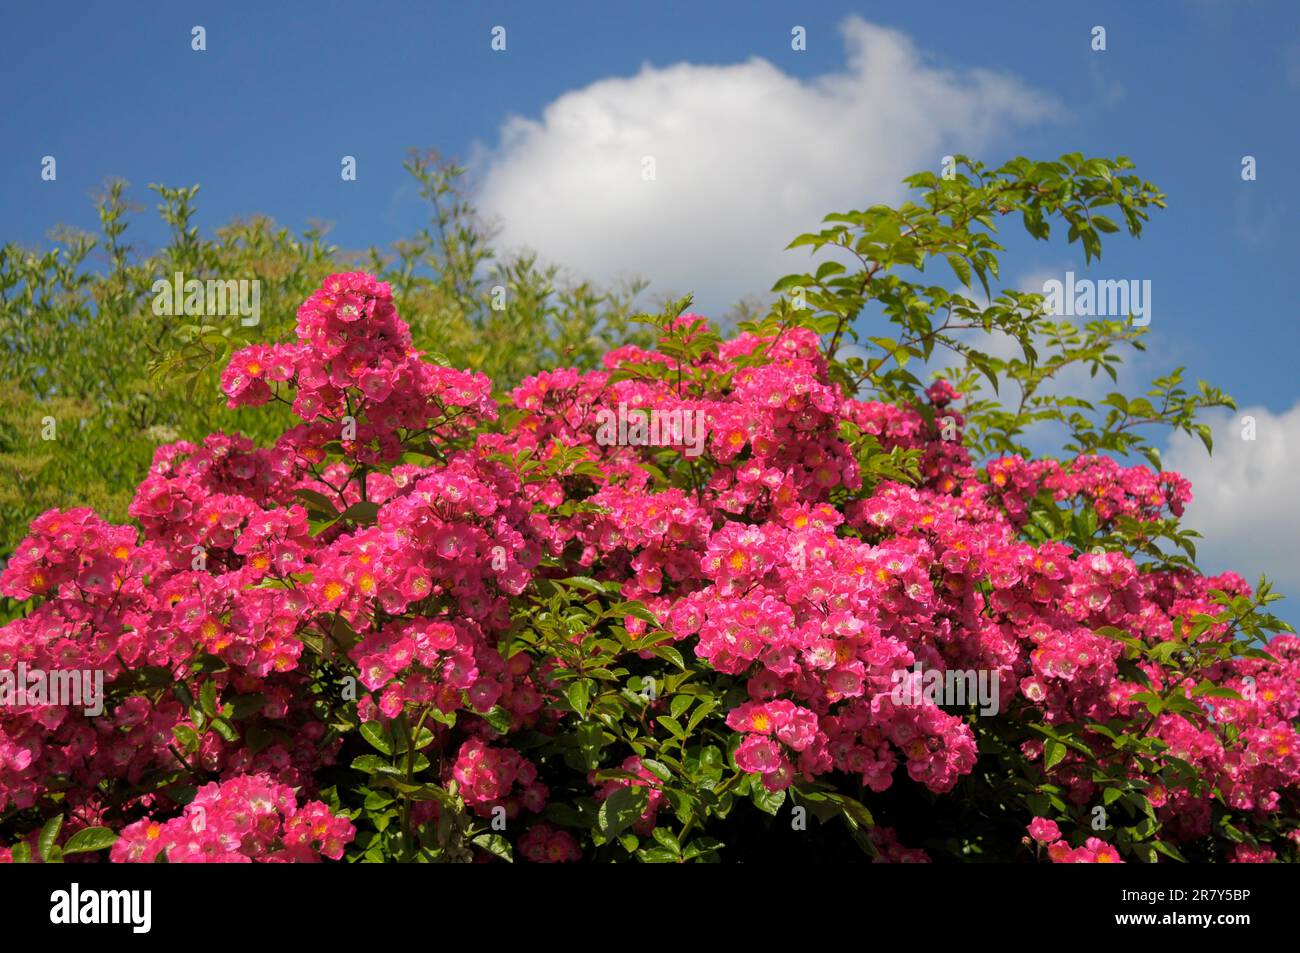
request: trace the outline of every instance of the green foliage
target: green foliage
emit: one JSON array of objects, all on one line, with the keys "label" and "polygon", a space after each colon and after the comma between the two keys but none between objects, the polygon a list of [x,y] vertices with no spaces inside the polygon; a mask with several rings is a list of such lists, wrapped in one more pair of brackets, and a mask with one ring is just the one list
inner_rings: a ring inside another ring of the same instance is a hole
[{"label": "green foliage", "polygon": [[[448,364],[487,373],[499,388],[508,389],[530,374],[555,366],[591,367],[610,348],[626,342],[649,343],[647,333],[629,322],[642,282],[611,290],[566,281],[557,267],[541,263],[535,254],[500,254],[460,186],[463,169],[426,152],[413,154],[407,166],[432,210],[432,222],[411,239],[396,242],[391,252],[349,253],[328,243],[324,225],[313,225],[299,235],[261,215],[228,224],[206,239],[195,224],[197,188],[149,187],[159,196],[158,214],[170,231],[165,246],[143,255],[127,240],[132,211],[123,181],[111,182],[97,201],[99,233],[59,229],[52,248],[37,252],[10,243],[0,247],[0,378],[6,382],[0,405],[0,553],[11,553],[32,518],[50,507],[92,506],[109,520],[124,522],[132,488],[143,478],[157,445],[180,439],[198,441],[214,430],[237,431],[263,443],[284,430],[290,419],[287,408],[228,411],[218,388],[219,374],[233,350],[251,343],[291,337],[297,307],[327,274],[364,267],[390,283],[418,347]],[[245,327],[237,317],[195,318],[154,314],[154,281],[169,281],[177,271],[187,278],[260,280],[260,323]],[[48,415],[57,421],[55,440],[40,440],[41,422]]]},{"label": "green foliage", "polygon": [[[1121,227],[1101,210],[1115,210],[1131,236],[1138,236],[1151,208],[1164,208],[1164,195],[1132,173],[1129,159],[1087,159],[1076,152],[1053,162],[1035,162],[1021,157],[993,170],[964,156],[955,157],[960,172],[946,179],[927,172],[906,179],[921,195],[897,208],[882,206],[827,216],[824,230],[799,236],[789,246],[834,255],[811,273],[785,276],[772,289],[785,295],[767,318],[748,326],[766,332],[782,326],[807,326],[829,337],[828,356],[838,358],[832,372],[848,389],[879,400],[914,403],[924,383],[909,366],[949,352],[957,361],[943,373],[967,397],[964,442],[979,457],[1030,453],[1022,439],[1027,428],[1045,422],[1063,425],[1069,434],[1064,449],[1075,453],[1144,453],[1159,469],[1159,457],[1138,428],[1159,424],[1197,435],[1210,446],[1209,428],[1194,419],[1204,407],[1235,406],[1229,396],[1201,381],[1193,393],[1183,387],[1182,368],[1156,381],[1144,396],[1132,399],[1113,392],[1097,405],[1080,397],[1046,392],[1045,385],[1073,366],[1116,379],[1123,344],[1141,350],[1147,329],[1123,320],[1093,320],[1081,325],[1051,320],[1042,295],[1000,286],[1002,245],[996,239],[998,220],[1015,215],[1033,239],[1048,241],[1054,225],[1065,227],[1068,243],[1080,243],[1088,262],[1101,256],[1102,238]],[[984,303],[935,283],[925,270],[937,260],[966,287],[975,278],[986,299]],[[978,332],[1003,334],[1016,341],[1021,357],[1001,359],[979,345]],[[892,334],[859,332],[877,324],[869,305],[898,330]],[[842,353],[845,343],[868,342],[879,356]]]}]

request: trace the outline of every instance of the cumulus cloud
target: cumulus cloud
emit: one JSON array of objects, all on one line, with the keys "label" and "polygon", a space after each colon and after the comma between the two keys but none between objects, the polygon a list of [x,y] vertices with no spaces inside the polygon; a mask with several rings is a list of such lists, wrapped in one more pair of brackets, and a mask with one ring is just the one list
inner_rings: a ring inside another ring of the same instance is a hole
[{"label": "cumulus cloud", "polygon": [[[499,143],[478,158],[486,164],[479,205],[500,222],[505,247],[538,249],[579,276],[605,280],[636,274],[650,279],[659,292],[695,293],[700,309],[718,313],[746,294],[766,292],[777,277],[805,267],[807,251],[782,252],[791,237],[816,227],[825,213],[897,200],[905,191],[900,178],[921,168],[937,169],[945,152],[977,154],[1011,129],[1055,117],[1061,110],[1052,100],[1009,76],[983,69],[949,70],[931,65],[906,35],[851,17],[841,25],[846,57],[844,69],[810,80],[797,79],[760,57],[736,65],[646,65],[635,76],[602,80],[553,100],[537,119],[512,116],[502,127]],[[646,157],[654,159],[654,180],[644,179]]]},{"label": "cumulus cloud", "polygon": [[[1300,462],[1300,402],[1279,415],[1261,407],[1244,408],[1234,415],[1223,412],[1206,418],[1214,430],[1214,454],[1208,456],[1198,440],[1174,434],[1164,455],[1165,468],[1180,472],[1192,482],[1194,498],[1182,523],[1203,533],[1206,539],[1198,545],[1198,554],[1206,571],[1235,570],[1253,584],[1262,572],[1277,584],[1278,590],[1290,598],[1278,605],[1278,613],[1295,623],[1300,586],[1300,560],[1297,556],[1297,542],[1300,538],[1300,503],[1296,491]],[[1242,439],[1247,417],[1254,420],[1256,440]]]}]

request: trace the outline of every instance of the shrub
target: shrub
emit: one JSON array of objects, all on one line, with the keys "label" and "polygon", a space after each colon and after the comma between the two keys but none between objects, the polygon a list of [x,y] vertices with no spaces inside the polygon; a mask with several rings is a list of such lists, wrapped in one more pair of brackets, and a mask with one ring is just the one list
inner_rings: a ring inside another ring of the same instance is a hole
[{"label": "shrub", "polygon": [[[207,239],[196,224],[199,187],[149,186],[159,197],[158,214],[169,231],[164,246],[144,254],[132,239],[133,209],[125,182],[112,181],[97,202],[99,232],[57,229],[52,248],[36,251],[8,243],[0,247],[0,425],[0,553],[11,553],[35,516],[52,506],[73,507],[92,503],[104,517],[123,521],[133,486],[145,476],[155,446],[178,439],[200,441],[213,430],[239,431],[258,441],[272,441],[293,420],[275,409],[252,414],[226,409],[216,382],[232,350],[291,334],[295,312],[302,299],[328,275],[362,266],[389,282],[419,345],[438,360],[485,371],[499,387],[508,388],[539,369],[561,365],[591,367],[615,344],[650,340],[629,319],[643,283],[608,289],[570,280],[532,253],[503,254],[460,186],[463,169],[430,153],[415,153],[406,165],[431,211],[430,225],[386,250],[348,251],[327,242],[328,226],[320,222],[297,234],[261,215],[228,223]],[[259,323],[246,327],[239,319],[156,314],[154,284],[178,273],[192,279],[258,280]],[[46,416],[56,423],[53,433],[41,434]]]},{"label": "shrub", "polygon": [[[1270,588],[1195,570],[1193,534],[1177,525],[1191,488],[1178,475],[1110,458],[1147,450],[1137,427],[1158,422],[1197,432],[1196,410],[1228,399],[1204,384],[1192,395],[1170,374],[1147,397],[1093,405],[1043,386],[1070,362],[1112,369],[1116,344],[1139,338],[1124,322],[1054,325],[1037,296],[1006,290],[985,305],[909,276],[940,255],[963,281],[997,275],[994,216],[1018,212],[1037,238],[1059,217],[1092,257],[1109,222],[1098,209],[1118,205],[1134,235],[1159,194],[1118,162],[1069,156],[1054,164],[1018,160],[992,172],[973,162],[955,181],[916,176],[922,203],[831,216],[827,230],[795,241],[857,258],[858,271],[833,260],[777,284],[788,296],[726,340],[680,302],[649,319],[656,347],[617,346],[596,370],[545,370],[495,400],[489,377],[426,359],[397,311],[391,286],[362,271],[330,275],[298,310],[293,342],[251,345],[234,352],[220,379],[231,408],[288,408],[297,420],[267,447],[224,433],[161,447],[129,507],[140,528],[109,525],[87,508],[42,513],[0,579],[27,613],[0,631],[0,666],[106,672],[106,715],[44,704],[0,711],[0,802],[14,860],[88,853],[112,843],[113,860],[612,860],[679,861],[809,854],[883,860],[1295,860],[1300,643],[1264,611]],[[870,301],[902,332],[862,357],[839,353]],[[1022,432],[1045,419],[1069,427],[1074,454],[1029,460]],[[963,326],[1015,335],[1025,359],[1000,362],[959,336]],[[926,387],[905,366],[948,346],[964,363]],[[981,397],[977,377],[1021,389],[1016,411]]]}]

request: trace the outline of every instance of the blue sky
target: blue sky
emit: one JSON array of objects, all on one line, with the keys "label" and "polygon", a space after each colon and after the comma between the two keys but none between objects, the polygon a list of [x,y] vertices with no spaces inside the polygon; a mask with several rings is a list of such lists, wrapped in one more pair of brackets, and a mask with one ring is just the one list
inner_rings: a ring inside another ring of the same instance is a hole
[{"label": "blue sky", "polygon": [[[312,218],[333,221],[332,241],[347,248],[383,246],[420,228],[426,214],[400,165],[409,147],[431,146],[472,161],[485,209],[503,223],[503,242],[533,246],[579,275],[644,274],[658,290],[697,291],[700,311],[720,313],[744,291],[760,292],[803,261],[779,249],[828,211],[898,198],[900,177],[960,150],[994,163],[1014,155],[1126,154],[1170,199],[1140,241],[1112,240],[1096,275],[1153,281],[1150,352],[1135,370],[1146,378],[1180,365],[1228,390],[1260,423],[1255,445],[1234,438],[1235,417],[1216,418],[1225,449],[1209,464],[1175,440],[1165,448],[1200,484],[1194,518],[1220,541],[1205,549],[1208,569],[1264,567],[1300,595],[1300,572],[1290,539],[1300,530],[1293,466],[1300,466],[1295,245],[1285,228],[1300,213],[1300,179],[1292,173],[1300,145],[1300,12],[1292,2],[942,3],[503,3],[51,3],[8,0],[0,17],[8,45],[0,69],[8,95],[0,127],[0,239],[41,246],[55,223],[94,227],[90,195],[108,176],[128,179],[134,201],[153,206],[147,183],[201,184],[199,223],[206,232],[236,215],[263,212],[299,230]],[[1056,241],[1048,247],[1014,243],[1006,277],[1023,280],[1082,269],[1081,252]],[[659,155],[658,191],[642,189],[635,160],[647,152]],[[162,239],[162,226],[150,212],[133,225],[133,239],[145,247]],[[344,154],[358,158],[357,182],[339,179]],[[58,159],[58,181],[40,181],[43,155]],[[1243,155],[1257,157],[1257,182],[1239,176]],[[507,51],[490,50],[490,29],[506,27]],[[192,26],[206,28],[207,51],[190,50]],[[807,51],[790,49],[795,24],[807,28]],[[1089,48],[1094,25],[1106,27],[1106,52]]]}]

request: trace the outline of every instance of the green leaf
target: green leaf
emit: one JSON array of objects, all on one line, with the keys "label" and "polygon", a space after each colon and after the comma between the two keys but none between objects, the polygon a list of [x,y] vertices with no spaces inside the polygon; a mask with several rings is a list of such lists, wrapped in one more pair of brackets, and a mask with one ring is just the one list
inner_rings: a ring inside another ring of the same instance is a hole
[{"label": "green leaf", "polygon": [[46,862],[51,862],[54,848],[64,820],[64,815],[60,814],[50,819],[43,827],[38,837],[39,856]]},{"label": "green leaf", "polygon": [[391,757],[394,753],[394,746],[387,730],[377,722],[372,721],[361,724],[360,733],[364,739],[383,754]]},{"label": "green leaf", "polygon": [[965,286],[970,286],[971,271],[970,264],[958,254],[949,254],[945,257],[959,281]]},{"label": "green leaf", "polygon": [[217,698],[217,689],[214,680],[208,680],[202,686],[200,690],[200,707],[204,714],[210,718],[216,717],[217,712],[216,700]]},{"label": "green leaf", "polygon": [[351,767],[367,774],[386,773],[395,773],[396,769],[385,760],[375,755],[366,754],[356,758],[351,762]]},{"label": "green leaf", "polygon": [[593,721],[587,721],[578,725],[576,732],[580,753],[583,757],[586,770],[594,770],[599,762],[601,749],[606,743],[603,730],[600,724]]},{"label": "green leaf", "polygon": [[211,725],[212,729],[218,733],[224,740],[231,742],[237,742],[239,739],[239,735],[230,722],[224,717],[217,717],[212,720]]},{"label": "green leaf", "polygon": [[638,851],[637,856],[642,862],[649,863],[673,863],[677,862],[679,858],[679,854],[666,847],[661,846]]},{"label": "green leaf", "polygon": [[265,696],[259,692],[234,696],[226,707],[230,708],[229,717],[235,720],[240,720],[258,714],[265,704]]},{"label": "green leaf", "polygon": [[183,706],[188,709],[193,707],[195,700],[187,685],[182,682],[175,682],[171,687],[172,693]]},{"label": "green leaf", "polygon": [[622,609],[621,614],[625,615],[629,615],[646,622],[651,625],[658,627],[660,624],[658,617],[647,606],[637,601],[621,603],[617,608]]},{"label": "green leaf", "polygon": [[324,518],[333,519],[337,517],[338,512],[333,501],[319,492],[314,490],[303,488],[294,491],[295,495],[303,499],[309,512]]},{"label": "green leaf", "polygon": [[340,519],[363,525],[367,525],[375,523],[379,509],[378,504],[370,501],[360,501],[351,505],[340,515]]},{"label": "green leaf", "polygon": [[578,715],[585,718],[589,700],[591,683],[585,679],[579,679],[569,684],[566,690],[566,696],[570,704]]},{"label": "green leaf", "polygon": [[196,750],[200,743],[198,733],[190,727],[182,724],[174,725],[172,731],[183,752],[188,753]]},{"label": "green leaf", "polygon": [[675,855],[680,855],[681,849],[677,837],[671,830],[663,827],[656,827],[652,834],[655,841]]},{"label": "green leaf", "polygon": [[759,778],[753,776],[750,787],[750,797],[752,801],[759,809],[775,817],[786,800],[786,790],[779,790],[774,792],[768,791]]},{"label": "green leaf", "polygon": [[687,724],[687,733],[693,733],[697,726],[719,705],[715,700],[710,700],[701,703],[692,714]]},{"label": "green leaf", "polygon": [[838,797],[845,815],[859,825],[866,827],[873,827],[875,823],[873,816],[867,807],[851,797],[842,795]]},{"label": "green leaf", "polygon": [[672,773],[670,769],[661,762],[653,759],[643,758],[640,763],[661,780],[667,782],[672,780]]},{"label": "green leaf", "polygon": [[687,667],[681,653],[676,649],[670,646],[660,645],[653,650],[653,654],[669,661],[675,665],[682,671],[686,671]]},{"label": "green leaf", "polygon": [[597,829],[609,840],[613,840],[640,818],[647,796],[645,788],[627,786],[617,788],[602,802],[597,815]]},{"label": "green leaf", "polygon": [[1044,745],[1044,762],[1045,770],[1049,771],[1064,759],[1067,749],[1065,745],[1058,741],[1048,739]]},{"label": "green leaf", "polygon": [[510,730],[511,716],[509,712],[499,704],[481,715],[494,729],[503,734]]},{"label": "green leaf", "polygon": [[63,846],[64,855],[92,852],[111,847],[119,837],[111,830],[104,827],[88,827],[74,833]]},{"label": "green leaf", "polygon": [[680,739],[686,738],[687,734],[685,730],[678,721],[670,716],[660,716],[656,718],[657,723],[664,727],[676,737]]},{"label": "green leaf", "polygon": [[690,860],[696,857],[715,853],[726,845],[722,842],[712,837],[697,837],[686,846],[682,854],[683,859]]},{"label": "green leaf", "polygon": [[502,835],[494,833],[484,833],[471,838],[471,843],[508,862],[513,862],[513,852],[511,844]]},{"label": "green leaf", "polygon": [[1151,841],[1152,846],[1156,851],[1185,864],[1188,860],[1172,845],[1160,840]]}]

